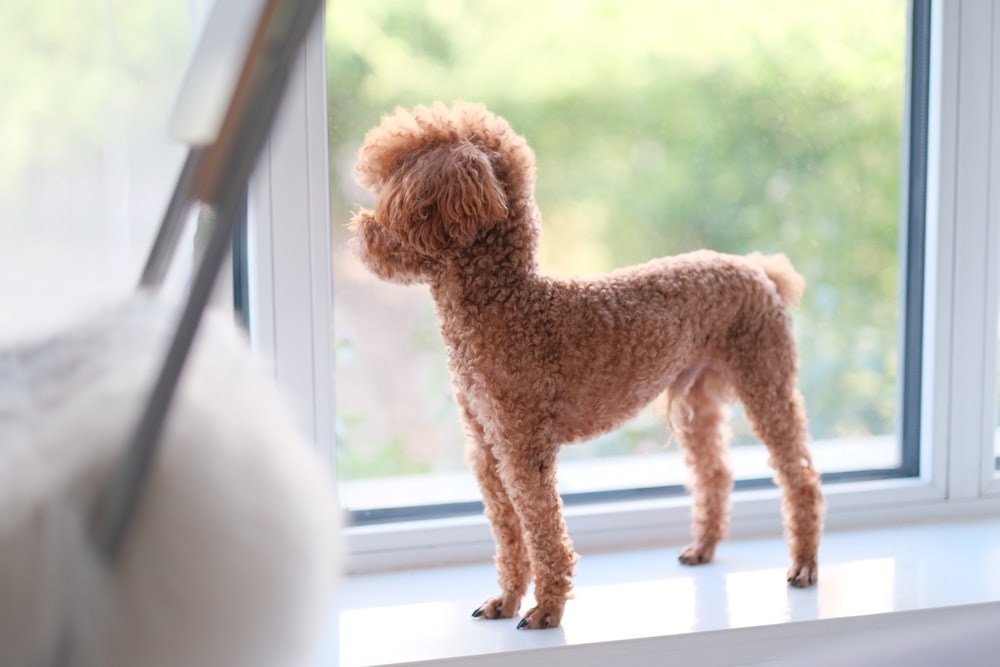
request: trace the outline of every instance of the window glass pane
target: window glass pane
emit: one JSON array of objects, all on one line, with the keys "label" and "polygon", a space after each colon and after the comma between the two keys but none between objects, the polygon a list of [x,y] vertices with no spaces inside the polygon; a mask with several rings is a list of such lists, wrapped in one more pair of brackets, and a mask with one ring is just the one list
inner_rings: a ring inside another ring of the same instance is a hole
[{"label": "window glass pane", "polygon": [[0,7],[0,193],[0,336],[7,341],[61,326],[132,290],[183,157],[182,148],[167,141],[167,121],[193,41],[192,3],[154,0],[132,3],[84,3],[69,1],[4,0]]},{"label": "window glass pane", "polygon": [[[537,196],[543,222],[541,268],[558,275],[589,274],[703,247],[732,253],[785,252],[809,282],[803,302],[794,312],[801,364],[800,387],[805,395],[817,466],[824,472],[889,469],[901,464],[897,422],[900,160],[906,60],[906,3],[897,0],[808,3],[789,0],[750,2],[456,2],[333,3],[327,16],[333,209],[339,465],[345,502],[352,510],[477,499],[474,483],[464,469],[462,427],[452,401],[447,368],[430,298],[425,287],[403,287],[374,280],[349,254],[345,224],[353,205],[372,201],[353,181],[353,159],[365,132],[395,107],[461,99],[484,102],[527,138],[539,162]],[[664,421],[649,409],[615,433],[562,450],[560,477],[564,493],[681,484],[687,476]],[[737,409],[732,417],[734,470],[740,479],[769,478],[766,456]]]}]

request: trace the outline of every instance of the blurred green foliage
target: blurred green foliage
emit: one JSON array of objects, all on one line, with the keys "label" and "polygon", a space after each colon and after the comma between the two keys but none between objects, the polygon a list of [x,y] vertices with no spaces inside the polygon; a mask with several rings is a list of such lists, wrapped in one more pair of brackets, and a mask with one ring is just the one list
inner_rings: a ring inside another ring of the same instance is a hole
[{"label": "blurred green foliage", "polygon": [[[538,201],[543,217],[542,267],[557,274],[590,273],[703,247],[729,252],[785,252],[809,282],[804,301],[795,314],[800,347],[801,379],[814,439],[888,433],[895,429],[899,258],[900,158],[905,75],[906,5],[898,0],[855,0],[839,2],[688,0],[648,2],[613,0],[551,1],[371,0],[362,3],[332,2],[328,14],[328,76],[334,224],[339,244],[358,192],[350,187],[353,156],[366,130],[396,106],[464,99],[484,102],[526,136],[538,160]],[[633,452],[637,438],[625,431],[610,449],[603,438],[601,453]],[[362,475],[351,467],[351,450],[365,446],[343,432],[344,476]],[[406,464],[404,457],[376,474],[390,474]],[[745,427],[737,427],[738,442],[748,441]]]}]

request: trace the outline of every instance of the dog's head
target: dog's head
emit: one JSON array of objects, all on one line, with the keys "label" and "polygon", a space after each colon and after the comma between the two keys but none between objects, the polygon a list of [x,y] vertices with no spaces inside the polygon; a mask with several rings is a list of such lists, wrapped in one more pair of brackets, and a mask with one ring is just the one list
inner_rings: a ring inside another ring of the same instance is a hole
[{"label": "dog's head", "polygon": [[377,196],[373,211],[361,210],[354,217],[355,247],[362,260],[380,277],[406,282],[424,279],[450,257],[459,255],[497,226],[505,223],[512,216],[512,206],[530,196],[534,183],[534,157],[522,137],[517,136],[506,122],[480,105],[458,102],[450,109],[439,103],[409,112],[399,109],[367,134],[357,160],[358,181]]},{"label": "dog's head", "polygon": [[428,146],[405,156],[397,169],[378,185],[375,216],[388,230],[403,239],[417,251],[432,256],[469,246],[477,237],[507,216],[507,197],[495,175],[490,161],[484,151],[465,138],[451,143]]}]

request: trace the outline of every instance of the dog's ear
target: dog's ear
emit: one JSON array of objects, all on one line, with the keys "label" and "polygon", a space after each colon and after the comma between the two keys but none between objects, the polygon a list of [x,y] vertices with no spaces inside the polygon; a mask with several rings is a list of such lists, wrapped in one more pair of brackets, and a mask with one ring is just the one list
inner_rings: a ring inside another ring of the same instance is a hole
[{"label": "dog's ear", "polygon": [[455,144],[435,146],[408,157],[382,188],[376,208],[376,218],[421,253],[435,255],[448,249],[466,247],[508,213],[506,196],[487,155],[469,141],[463,141]]}]

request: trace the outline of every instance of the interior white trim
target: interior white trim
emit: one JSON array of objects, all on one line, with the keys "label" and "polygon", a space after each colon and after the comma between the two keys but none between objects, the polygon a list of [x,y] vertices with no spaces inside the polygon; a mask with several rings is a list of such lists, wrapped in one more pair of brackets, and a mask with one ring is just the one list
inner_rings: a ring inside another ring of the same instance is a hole
[{"label": "interior white trim", "polygon": [[999,491],[994,461],[994,435],[996,427],[998,252],[996,200],[991,195],[999,185],[993,168],[1000,153],[993,120],[1000,109],[996,87],[999,54],[993,45],[1000,42],[1000,13],[991,2],[976,1],[956,3],[934,3],[938,60],[937,75],[936,114],[932,114],[932,147],[937,160],[928,192],[929,214],[933,216],[934,244],[927,247],[934,253],[938,271],[936,301],[940,308],[929,311],[937,340],[934,367],[942,381],[931,380],[938,395],[934,417],[948,426],[934,431],[933,447],[947,450],[947,496],[952,499],[969,499]]},{"label": "interior white trim", "polygon": [[987,325],[991,343],[984,347],[983,367],[985,372],[983,392],[983,413],[982,459],[985,463],[982,469],[982,482],[983,494],[1000,494],[1000,476],[996,468],[997,451],[996,446],[996,436],[998,420],[996,395],[998,374],[997,345],[998,318],[1000,318],[1000,243],[1000,124],[996,120],[1000,112],[1000,10],[995,3],[989,3],[992,12],[990,49],[991,57],[989,63],[990,79],[984,82],[991,92],[987,117],[989,124],[989,166],[986,190],[989,200],[987,209],[986,278],[988,294],[984,309]]},{"label": "interior white trim", "polygon": [[318,20],[305,45],[305,52],[296,67],[270,142],[251,186],[251,338],[254,346],[272,369],[307,431],[327,455],[332,467],[335,461],[334,436],[331,250],[329,219],[324,21]]}]

